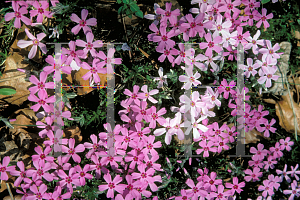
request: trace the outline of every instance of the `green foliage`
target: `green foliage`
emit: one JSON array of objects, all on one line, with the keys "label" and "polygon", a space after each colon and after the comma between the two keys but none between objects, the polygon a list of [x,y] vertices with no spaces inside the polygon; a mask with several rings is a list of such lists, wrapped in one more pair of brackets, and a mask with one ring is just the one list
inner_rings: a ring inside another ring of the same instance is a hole
[{"label": "green foliage", "polygon": [[15,89],[7,88],[1,88],[0,91],[0,95],[12,95],[16,93],[16,90]]},{"label": "green foliage", "polygon": [[138,17],[143,18],[143,12],[142,12],[137,4],[137,2],[133,0],[117,0],[118,5],[119,4],[122,4],[120,8],[119,7],[118,12],[119,16],[121,14],[125,14],[130,18],[132,18],[132,14],[134,14]]}]

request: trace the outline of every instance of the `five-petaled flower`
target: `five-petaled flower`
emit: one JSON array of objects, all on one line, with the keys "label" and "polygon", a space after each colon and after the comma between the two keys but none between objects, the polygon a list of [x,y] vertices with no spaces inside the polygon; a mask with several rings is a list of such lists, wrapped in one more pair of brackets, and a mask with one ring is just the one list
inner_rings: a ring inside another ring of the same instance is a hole
[{"label": "five-petaled flower", "polygon": [[47,16],[45,17],[51,18],[52,16],[51,12],[50,11],[46,11],[46,10],[49,6],[49,3],[46,1],[36,1],[32,3],[33,7],[37,9],[35,10],[30,10],[29,13],[30,11],[30,16],[33,17],[37,15],[38,15],[37,17],[37,21],[38,23],[42,23],[43,21],[43,16]]},{"label": "five-petaled flower", "polygon": [[107,194],[107,198],[114,198],[114,191],[118,191],[117,192],[122,194],[126,187],[126,185],[124,184],[118,184],[122,181],[122,177],[119,176],[121,175],[117,175],[112,181],[111,175],[109,173],[104,175],[104,179],[107,183],[107,185],[99,185],[98,187],[99,191],[104,191],[108,189]]},{"label": "five-petaled flower", "polygon": [[84,9],[82,9],[81,14],[81,19],[75,14],[73,13],[70,17],[71,20],[79,24],[72,28],[71,32],[77,35],[79,31],[80,31],[82,27],[85,35],[88,32],[92,32],[91,28],[88,26],[96,26],[97,24],[97,19],[95,18],[91,18],[87,20],[86,19],[88,15],[88,10]]},{"label": "five-petaled flower", "polygon": [[17,28],[21,28],[21,24],[20,20],[21,20],[27,25],[31,25],[32,21],[28,18],[22,15],[29,13],[28,12],[27,7],[23,7],[19,8],[19,4],[15,1],[12,1],[12,5],[14,12],[10,13],[7,13],[5,16],[5,21],[9,21],[14,18],[15,18],[14,27]]}]

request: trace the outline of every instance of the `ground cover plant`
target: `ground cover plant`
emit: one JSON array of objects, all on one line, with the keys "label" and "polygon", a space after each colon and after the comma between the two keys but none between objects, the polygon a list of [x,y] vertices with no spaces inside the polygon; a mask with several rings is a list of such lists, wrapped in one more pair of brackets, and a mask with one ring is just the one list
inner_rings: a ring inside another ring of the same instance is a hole
[{"label": "ground cover plant", "polygon": [[[168,1],[161,5],[152,2],[153,10],[144,15],[146,8],[135,1],[117,1],[111,6],[116,12],[117,19],[124,32],[123,36],[117,33],[105,34],[99,23],[118,31],[108,18],[100,18],[93,10],[99,2],[75,2],[59,0],[41,1],[8,1],[2,10],[4,26],[8,27],[7,33],[13,35],[14,30],[23,29],[25,37],[14,39],[5,33],[2,52],[3,62],[7,59],[10,45],[8,41],[16,42],[24,61],[35,67],[33,71],[17,69],[28,76],[27,81],[31,83],[26,106],[33,110],[37,118],[34,123],[42,143],[34,148],[29,164],[19,160],[13,161],[10,156],[2,155],[0,167],[1,181],[8,181],[14,176],[13,189],[6,185],[12,199],[17,192],[25,199],[194,199],[297,199],[300,195],[299,181],[298,116],[299,112],[298,63],[299,50],[295,36],[299,21],[299,9],[297,1],[215,0],[194,0],[188,3],[177,2],[186,6],[183,10]],[[57,79],[59,75],[63,81],[89,85],[88,90],[69,85],[66,89],[61,89],[62,100],[57,103]],[[82,133],[82,139],[66,136],[64,127],[80,126]],[[16,128],[15,119],[6,116],[7,107],[1,118],[8,129]],[[113,123],[106,123],[109,118],[108,106],[115,103]],[[114,100],[109,97],[111,77],[115,77]],[[126,20],[132,20],[141,18],[136,27],[128,27]],[[65,42],[59,57],[54,46]],[[246,137],[243,144],[238,142],[243,129]],[[237,151],[238,145],[244,145],[245,155]],[[238,71],[243,71],[242,88],[239,75]],[[2,95],[13,95],[11,88]],[[41,63],[37,62],[37,57],[41,58]],[[240,59],[243,53],[245,59]]]}]

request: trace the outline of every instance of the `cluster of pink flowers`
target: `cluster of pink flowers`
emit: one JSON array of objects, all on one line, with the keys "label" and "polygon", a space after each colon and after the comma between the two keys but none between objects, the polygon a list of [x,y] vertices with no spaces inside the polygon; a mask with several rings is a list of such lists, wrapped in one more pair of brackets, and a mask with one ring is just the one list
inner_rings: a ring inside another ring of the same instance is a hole
[{"label": "cluster of pink flowers", "polygon": [[[75,145],[75,139],[61,139],[63,130],[54,135],[54,119],[63,117],[72,120],[70,110],[54,114],[54,96],[49,97],[45,88],[54,89],[53,81],[46,83],[47,75],[60,70],[68,74],[79,66],[90,71],[83,76],[84,80],[91,79],[98,83],[100,79],[97,73],[113,73],[113,64],[121,64],[121,58],[114,58],[115,49],[109,49],[108,54],[94,49],[104,46],[101,40],[94,41],[94,37],[89,26],[94,26],[98,23],[95,18],[87,19],[88,11],[84,9],[81,12],[81,19],[75,14],[70,15],[71,20],[79,24],[71,29],[75,35],[82,29],[86,35],[86,42],[82,40],[70,41],[69,49],[63,48],[60,64],[56,62],[53,56],[49,55],[45,61],[49,64],[40,75],[40,80],[31,75],[30,80],[35,86],[30,88],[29,100],[38,103],[31,107],[36,113],[42,106],[46,123],[39,121],[35,124],[44,129],[38,133],[41,138],[47,137],[44,150],[40,147],[35,148],[37,155],[32,155],[33,167],[26,170],[23,161],[18,161],[17,166],[8,166],[11,158],[5,157],[0,165],[1,180],[8,180],[7,172],[17,177],[14,185],[23,189],[16,191],[24,195],[22,199],[69,199],[75,188],[86,184],[86,179],[103,178],[105,182],[98,186],[99,191],[106,191],[106,197],[118,200],[141,199],[142,195],[148,198],[159,190],[158,183],[162,183],[162,177],[156,173],[163,170],[158,162],[158,150],[162,145],[160,141],[155,141],[156,137],[165,134],[165,143],[169,145],[172,139],[172,135],[176,135],[180,141],[192,130],[194,142],[199,142],[199,147],[195,152],[209,158],[209,152],[219,153],[230,148],[227,144],[235,142],[235,136],[239,134],[234,125],[231,129],[225,124],[220,127],[217,122],[208,125],[209,117],[214,117],[215,113],[211,109],[222,104],[218,98],[224,97],[226,100],[231,95],[235,103],[230,98],[228,106],[233,109],[231,116],[242,115],[238,120],[247,132],[255,128],[268,137],[277,130],[271,126],[276,122],[273,118],[270,123],[263,117],[269,114],[261,105],[252,110],[250,105],[242,101],[249,100],[249,96],[242,96],[249,91],[246,87],[243,92],[232,88],[237,84],[233,81],[228,83],[225,79],[221,82],[221,87],[215,88],[207,87],[204,96],[195,91],[189,96],[181,95],[179,106],[170,108],[176,113],[174,119],[162,117],[167,113],[166,107],[159,110],[154,106],[148,106],[149,101],[155,105],[158,101],[151,96],[160,92],[156,89],[149,91],[146,84],[141,88],[135,84],[132,91],[125,89],[124,94],[130,97],[120,103],[125,109],[118,112],[124,124],[113,127],[104,123],[105,132],[90,136],[91,142]],[[272,46],[270,41],[258,40],[259,30],[252,39],[248,31],[243,33],[243,26],[256,24],[258,28],[263,24],[266,29],[270,26],[266,20],[272,18],[272,14],[267,15],[267,9],[263,9],[261,15],[256,9],[261,4],[253,0],[234,1],[228,0],[193,0],[192,3],[199,3],[199,7],[190,11],[199,14],[194,18],[190,13],[178,20],[180,13],[179,9],[171,10],[172,3],[166,3],[165,11],[156,4],[155,15],[146,16],[156,21],[149,27],[154,33],[148,36],[149,41],[158,42],[156,50],[163,54],[158,58],[162,63],[167,57],[173,67],[184,62],[187,74],[179,76],[179,81],[184,82],[183,89],[202,84],[197,79],[201,77],[197,70],[194,74],[194,66],[205,72],[210,65],[213,71],[219,71],[220,67],[214,61],[224,60],[225,55],[231,61],[236,55],[236,47],[240,42],[246,50],[251,49],[258,58],[261,54],[262,60],[256,60],[254,66],[251,58],[247,59],[247,65],[239,66],[246,68],[246,77],[258,74],[255,70],[261,67],[258,72],[259,76],[258,83],[271,87],[271,80],[278,80],[276,75],[279,44]],[[231,182],[223,183],[216,172],[210,172],[206,168],[198,170],[199,176],[196,181],[187,178],[186,184],[190,189],[181,189],[181,196],[171,197],[176,199],[228,199],[243,191],[246,183],[233,176]],[[260,169],[273,169],[278,159],[283,156],[282,150],[290,151],[293,143],[287,138],[282,140],[268,150],[264,150],[262,144],[258,144],[257,149],[251,148],[250,152],[255,154],[249,164],[253,169],[245,169],[245,182],[256,181],[263,175]],[[261,198],[270,198],[279,187],[284,178],[291,183],[289,175],[296,178],[291,184],[291,190],[284,190],[283,194],[291,194],[290,199],[300,195],[300,190],[297,183],[299,179],[297,165],[287,172],[287,166],[282,170],[276,171],[279,176],[270,175],[257,190],[263,191]],[[28,3],[37,9],[30,12],[31,17],[37,16],[37,23],[42,22],[44,16],[51,17],[51,12],[45,11],[49,6],[47,2],[13,1],[12,3],[15,13],[9,13],[4,17],[7,22],[15,17],[15,27],[20,29],[20,19],[27,25],[34,24],[23,15],[27,13]],[[185,50],[183,44],[179,44],[179,50],[175,49],[175,42],[172,38],[181,34],[185,41],[197,36],[204,37],[206,41],[199,44],[199,49],[206,49],[204,54],[195,55],[195,49]],[[34,58],[38,45],[45,54],[46,46],[40,42],[46,35],[42,32],[35,37],[26,28],[26,35],[33,41],[19,41],[18,46],[23,48],[34,45],[27,57]],[[54,150],[61,148],[63,154],[56,159],[49,155],[54,144]],[[57,185],[51,193],[43,182],[57,180]],[[160,68],[158,89],[162,87],[167,78]],[[87,152],[86,157],[92,162],[80,167],[82,152]],[[248,16],[239,17],[240,10],[236,8],[242,3],[246,6],[245,11]],[[92,56],[92,63],[83,62],[89,52]],[[76,46],[85,48],[76,50]],[[224,48],[229,51],[222,54]],[[55,6],[56,0],[50,2]],[[265,47],[260,49],[256,44]],[[187,127],[184,133],[182,127]]]}]

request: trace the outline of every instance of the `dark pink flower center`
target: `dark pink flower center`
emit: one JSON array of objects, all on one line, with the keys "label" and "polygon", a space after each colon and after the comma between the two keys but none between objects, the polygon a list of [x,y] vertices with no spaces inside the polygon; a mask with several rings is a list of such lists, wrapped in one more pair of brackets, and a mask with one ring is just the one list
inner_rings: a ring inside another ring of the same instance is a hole
[{"label": "dark pink flower center", "polygon": [[269,54],[273,54],[275,52],[272,50],[273,49],[269,50]]},{"label": "dark pink flower center", "polygon": [[0,172],[5,172],[6,171],[6,167],[2,167],[1,169],[0,167]]},{"label": "dark pink flower center", "polygon": [[36,39],[34,40],[33,41],[33,45],[38,45],[39,43],[40,42]]},{"label": "dark pink flower center", "polygon": [[252,66],[249,66],[248,69],[248,71],[252,71],[253,70]]},{"label": "dark pink flower center", "polygon": [[214,47],[214,43],[213,42],[209,42],[208,45],[209,49],[210,48]]},{"label": "dark pink flower center", "polygon": [[40,157],[41,159],[45,159],[46,158],[45,154],[41,154]]},{"label": "dark pink flower center", "polygon": [[40,14],[43,14],[44,12],[43,8],[39,8],[38,11]]},{"label": "dark pink flower center", "polygon": [[264,16],[260,19],[263,21],[267,20],[266,19],[266,17]]},{"label": "dark pink flower center", "polygon": [[73,155],[74,153],[74,149],[72,148],[69,149],[69,154]]},{"label": "dark pink flower center", "polygon": [[165,34],[163,37],[162,35],[162,40],[165,41],[169,40],[168,39],[168,38]]},{"label": "dark pink flower center", "polygon": [[268,73],[267,78],[271,79],[269,78],[272,78],[272,74],[269,74]]},{"label": "dark pink flower center", "polygon": [[147,147],[148,149],[152,149],[153,147],[153,145],[152,144],[148,144]]},{"label": "dark pink flower center", "polygon": [[146,173],[142,173],[141,176],[142,178],[146,178],[147,176],[147,174]]},{"label": "dark pink flower center", "polygon": [[81,25],[79,26],[85,26],[86,25],[86,21],[85,20],[81,20],[79,24]]},{"label": "dark pink flower center", "polygon": [[190,82],[194,82],[195,80],[195,78],[194,77],[190,77]]},{"label": "dark pink flower center", "polygon": [[228,9],[232,9],[233,7],[233,5],[232,4],[228,4],[227,8],[228,6]]},{"label": "dark pink flower center", "polygon": [[242,40],[243,38],[243,36],[242,35],[238,35],[238,40]]},{"label": "dark pink flower center", "polygon": [[97,68],[96,70],[93,66],[91,69],[91,73],[96,74],[97,72]]},{"label": "dark pink flower center", "polygon": [[238,189],[238,187],[239,186],[235,185],[234,184],[233,189]]},{"label": "dark pink flower center", "polygon": [[165,16],[170,17],[171,13],[168,11],[166,13],[165,11]]},{"label": "dark pink flower center", "polygon": [[196,23],[194,22],[193,21],[190,25],[191,28],[195,28],[196,27]]},{"label": "dark pink flower center", "polygon": [[72,57],[76,57],[76,53],[73,51],[72,50],[70,54]]},{"label": "dark pink flower center", "polygon": [[21,18],[21,16],[20,12],[15,11],[15,14],[16,18]]},{"label": "dark pink flower center", "polygon": [[222,28],[222,26],[220,25],[219,26],[218,24],[217,29],[219,32]]},{"label": "dark pink flower center", "polygon": [[41,176],[44,174],[42,170],[40,168],[38,171],[37,169],[37,174]]},{"label": "dark pink flower center", "polygon": [[152,116],[153,119],[157,119],[158,117],[156,113],[153,113]]},{"label": "dark pink flower center", "polygon": [[115,188],[114,183],[110,183],[109,182],[108,187],[111,189]]},{"label": "dark pink flower center", "polygon": [[89,43],[85,46],[87,46],[87,49],[92,49],[93,45],[94,44]]},{"label": "dark pink flower center", "polygon": [[84,177],[85,175],[84,171],[83,173],[82,171],[80,174],[81,177]]},{"label": "dark pink flower center", "polygon": [[43,100],[39,100],[39,104],[44,105],[45,103],[45,101]]},{"label": "dark pink flower center", "polygon": [[164,53],[164,54],[168,56],[170,53],[170,51],[169,50],[165,50]]}]

